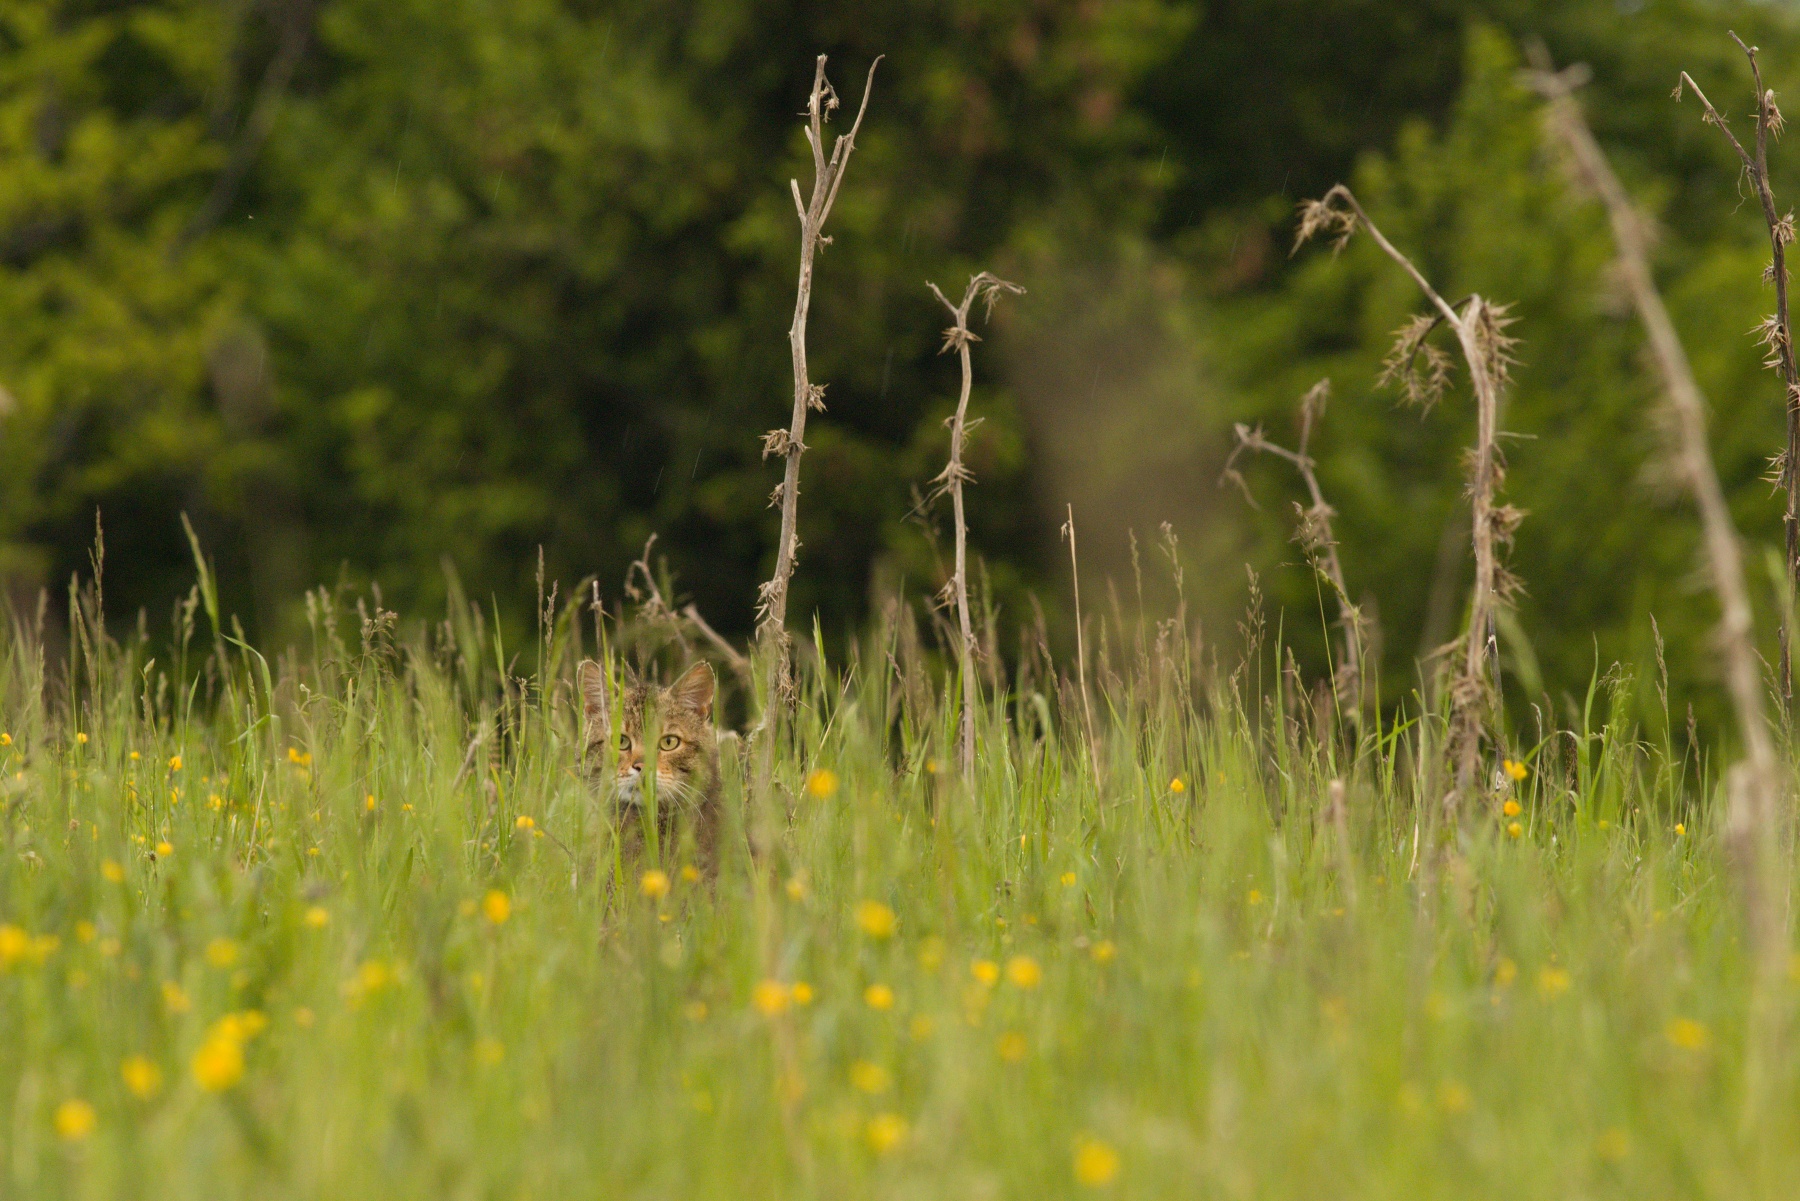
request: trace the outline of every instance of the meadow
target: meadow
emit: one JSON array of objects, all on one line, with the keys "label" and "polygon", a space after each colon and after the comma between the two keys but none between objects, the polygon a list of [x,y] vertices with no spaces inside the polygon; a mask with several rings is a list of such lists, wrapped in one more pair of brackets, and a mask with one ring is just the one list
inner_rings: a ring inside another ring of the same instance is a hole
[{"label": "meadow", "polygon": [[1277,634],[1251,609],[1243,658],[1207,643],[1183,620],[1094,622],[1085,662],[1057,663],[1039,640],[987,660],[974,775],[956,772],[955,634],[896,604],[852,646],[799,648],[799,701],[760,765],[726,761],[727,842],[714,876],[666,843],[630,862],[580,763],[573,667],[584,654],[675,667],[687,656],[678,626],[548,605],[535,646],[503,646],[480,607],[458,602],[441,625],[407,628],[377,606],[314,593],[311,643],[267,658],[221,623],[204,574],[168,636],[109,639],[92,585],[71,598],[67,643],[50,648],[43,614],[11,620],[0,657],[5,802],[0,892],[0,1194],[12,1197],[1162,1197],[1778,1197],[1800,1178],[1794,1065],[1745,1059],[1750,966],[1717,832],[1721,787],[1628,671],[1615,669],[1529,731],[1504,730],[1490,797],[1440,821],[1447,713],[1416,696],[1384,717],[1355,718],[1284,669]]}]

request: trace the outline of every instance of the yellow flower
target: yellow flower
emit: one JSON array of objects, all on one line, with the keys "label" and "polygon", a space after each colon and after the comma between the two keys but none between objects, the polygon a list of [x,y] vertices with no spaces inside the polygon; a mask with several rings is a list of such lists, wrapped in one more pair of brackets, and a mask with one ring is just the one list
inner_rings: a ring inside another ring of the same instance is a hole
[{"label": "yellow flower", "polygon": [[223,799],[218,793],[209,794],[207,803],[209,808],[215,811],[221,810],[224,806]]},{"label": "yellow flower", "polygon": [[1509,818],[1517,817],[1523,809],[1517,800],[1509,799],[1504,802],[1502,809],[1503,815]]},{"label": "yellow flower", "polygon": [[890,1010],[894,1003],[894,994],[891,988],[883,983],[870,984],[865,990],[864,995],[865,1003],[871,1008],[880,1011]]},{"label": "yellow flower", "polygon": [[1516,821],[1511,821],[1506,828],[1506,833],[1510,838],[1517,839],[1521,837],[1523,832],[1522,825]]},{"label": "yellow flower", "polygon": [[1517,966],[1510,958],[1502,957],[1496,963],[1494,974],[1494,983],[1499,987],[1509,987],[1517,977]]},{"label": "yellow flower", "polygon": [[997,1043],[997,1051],[1001,1058],[1008,1062],[1018,1062],[1024,1059],[1029,1049],[1026,1037],[1015,1031],[1009,1031],[1001,1035]]},{"label": "yellow flower", "polygon": [[792,999],[789,987],[780,981],[773,979],[764,979],[754,986],[751,997],[753,1007],[766,1016],[776,1016],[786,1011]]},{"label": "yellow flower", "polygon": [[311,928],[317,929],[322,928],[329,924],[330,914],[328,910],[321,906],[313,906],[307,909],[303,917],[304,924]]},{"label": "yellow flower", "polygon": [[1260,904],[1264,898],[1260,890],[1253,888],[1248,891],[1247,898],[1249,906],[1256,906]]},{"label": "yellow flower", "polygon": [[886,1154],[904,1140],[908,1130],[907,1122],[897,1114],[883,1113],[872,1117],[866,1125],[864,1133],[867,1144],[876,1154]]},{"label": "yellow flower", "polygon": [[13,741],[11,734],[0,732],[0,746],[11,746]]},{"label": "yellow flower", "polygon": [[921,968],[927,972],[935,973],[942,964],[946,949],[943,939],[934,935],[924,939],[919,946],[918,957]]},{"label": "yellow flower", "polygon": [[10,967],[14,963],[24,958],[29,954],[32,940],[22,928],[10,924],[0,924],[0,970]]},{"label": "yellow flower", "polygon": [[818,769],[810,773],[806,782],[806,789],[809,795],[818,800],[827,800],[835,794],[839,786],[839,778],[835,772],[829,769]]},{"label": "yellow flower", "polygon": [[984,985],[991,986],[999,980],[1000,970],[998,964],[986,959],[973,961],[971,971],[975,979]]},{"label": "yellow flower", "polygon": [[69,1099],[61,1103],[55,1111],[53,1119],[54,1128],[59,1137],[68,1141],[79,1141],[89,1136],[97,1124],[97,1115],[92,1105],[81,1099]]},{"label": "yellow flower", "polygon": [[1466,1112],[1472,1106],[1472,1097],[1469,1090],[1462,1084],[1452,1081],[1447,1081],[1440,1084],[1438,1091],[1438,1102],[1445,1112],[1455,1114]]},{"label": "yellow flower", "polygon": [[655,900],[664,897],[670,890],[670,879],[666,873],[660,870],[653,869],[644,872],[640,879],[640,891],[645,897]]},{"label": "yellow flower", "polygon": [[376,799],[373,793],[366,795],[365,802],[365,810],[371,812],[376,809]]},{"label": "yellow flower", "polygon": [[864,900],[856,907],[856,921],[863,932],[871,938],[884,939],[891,937],[895,932],[897,925],[897,918],[892,908],[882,902],[871,900]]},{"label": "yellow flower", "polygon": [[183,762],[181,756],[178,754],[171,757],[169,761],[169,769],[172,771],[178,771],[182,770]]},{"label": "yellow flower", "polygon": [[1116,948],[1113,942],[1109,940],[1101,940],[1092,946],[1091,955],[1096,963],[1104,964],[1109,962],[1116,956]]},{"label": "yellow flower", "polygon": [[1523,782],[1529,775],[1529,768],[1523,763],[1509,759],[1503,761],[1503,770],[1510,779],[1516,782]]},{"label": "yellow flower", "polygon": [[487,892],[481,903],[482,911],[490,922],[496,925],[505,923],[511,915],[512,906],[508,895],[504,892],[496,889]]},{"label": "yellow flower", "polygon": [[1710,1033],[1705,1025],[1695,1020],[1687,1018],[1677,1018],[1670,1021],[1664,1031],[1668,1041],[1677,1047],[1687,1050],[1702,1050],[1710,1043]]},{"label": "yellow flower", "polygon": [[81,745],[85,745],[89,740],[88,735],[84,732],[78,732],[75,736],[75,741]]},{"label": "yellow flower", "polygon": [[75,928],[75,935],[81,943],[91,943],[97,935],[97,928],[93,922],[84,919],[77,922]]},{"label": "yellow flower", "polygon": [[1560,967],[1546,966],[1540,970],[1538,977],[1538,992],[1547,999],[1556,997],[1567,991],[1571,985],[1571,978],[1568,971]]},{"label": "yellow flower", "polygon": [[103,878],[112,883],[121,883],[125,878],[125,870],[118,862],[109,859],[103,862],[100,869]]},{"label": "yellow flower", "polygon": [[528,815],[520,815],[515,822],[515,828],[522,830],[529,830],[534,828],[536,823],[534,819]]},{"label": "yellow flower", "polygon": [[1075,1177],[1080,1184],[1091,1187],[1101,1187],[1111,1183],[1118,1174],[1120,1163],[1118,1153],[1108,1144],[1097,1139],[1084,1138],[1077,1140],[1073,1168]]},{"label": "yellow flower", "polygon": [[792,986],[791,995],[794,1004],[803,1007],[809,1005],[814,998],[815,994],[811,985],[804,981],[798,981]]},{"label": "yellow flower", "polygon": [[310,752],[303,753],[297,747],[289,746],[287,753],[287,759],[292,764],[304,767],[310,765],[312,758]]},{"label": "yellow flower", "polygon": [[121,1076],[127,1088],[140,1099],[148,1100],[159,1094],[162,1084],[162,1071],[156,1063],[144,1055],[132,1055],[121,1062]]},{"label": "yellow flower", "polygon": [[683,881],[687,883],[692,883],[697,882],[700,878],[700,873],[697,867],[691,864],[684,864],[680,870],[680,876]]},{"label": "yellow flower", "polygon": [[1678,837],[1685,836],[1686,831],[1684,823],[1677,823],[1674,827],[1674,832]]},{"label": "yellow flower", "polygon": [[873,1095],[884,1093],[891,1087],[891,1079],[889,1073],[881,1066],[872,1062],[859,1060],[852,1064],[850,1071],[850,1081],[857,1090]]},{"label": "yellow flower", "polygon": [[365,995],[380,991],[395,982],[395,976],[391,968],[384,962],[377,960],[369,960],[360,965],[355,976],[345,985],[343,991],[354,1001]]},{"label": "yellow flower", "polygon": [[1618,1127],[1612,1127],[1602,1132],[1596,1140],[1595,1152],[1604,1161],[1616,1163],[1626,1158],[1630,1149],[1630,1142],[1626,1131]]},{"label": "yellow flower", "polygon": [[1185,791],[1186,786],[1183,780],[1178,776],[1172,779],[1169,785],[1169,789],[1172,793],[1179,794]]},{"label": "yellow flower", "polygon": [[210,1092],[222,1092],[235,1086],[243,1077],[245,1064],[241,1040],[232,1033],[215,1027],[193,1056],[190,1067],[195,1081],[204,1090]]},{"label": "yellow flower", "polygon": [[1010,983],[1022,989],[1035,989],[1042,981],[1042,969],[1036,960],[1029,956],[1020,955],[1012,958],[1007,962],[1006,975]]},{"label": "yellow flower", "polygon": [[158,842],[155,846],[155,854],[160,858],[166,858],[174,853],[175,847],[165,840]]},{"label": "yellow flower", "polygon": [[1077,882],[1077,876],[1075,872],[1071,871],[1066,871],[1061,875],[1060,880],[1061,884],[1065,887],[1073,887]]},{"label": "yellow flower", "polygon": [[797,875],[785,881],[785,891],[789,899],[797,902],[803,900],[807,894],[807,885],[803,876]]},{"label": "yellow flower", "polygon": [[213,967],[223,969],[231,967],[237,960],[239,952],[238,944],[228,938],[219,937],[209,941],[205,951],[206,959]]},{"label": "yellow flower", "polygon": [[161,985],[161,992],[166,1009],[172,1013],[182,1013],[188,1011],[191,1007],[191,1002],[185,991],[180,984],[172,980],[166,980]]}]

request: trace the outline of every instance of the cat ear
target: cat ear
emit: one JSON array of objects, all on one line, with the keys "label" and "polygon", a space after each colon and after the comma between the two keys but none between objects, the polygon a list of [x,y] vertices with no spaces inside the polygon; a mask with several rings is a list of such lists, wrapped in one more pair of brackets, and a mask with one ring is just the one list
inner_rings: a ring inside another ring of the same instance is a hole
[{"label": "cat ear", "polygon": [[610,707],[607,690],[606,673],[599,663],[592,660],[584,660],[578,665],[577,678],[582,698],[584,720],[591,725],[596,724],[603,729],[610,723]]},{"label": "cat ear", "polygon": [[715,692],[715,678],[712,668],[704,661],[699,661],[687,670],[668,690],[671,698],[678,704],[693,711],[703,719],[711,719]]}]

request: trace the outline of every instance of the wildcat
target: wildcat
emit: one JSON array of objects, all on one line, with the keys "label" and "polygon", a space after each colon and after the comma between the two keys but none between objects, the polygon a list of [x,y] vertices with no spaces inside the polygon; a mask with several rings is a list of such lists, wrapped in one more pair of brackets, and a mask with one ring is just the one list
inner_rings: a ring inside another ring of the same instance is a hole
[{"label": "wildcat", "polygon": [[[622,836],[635,845],[642,837],[644,807],[648,804],[644,777],[647,734],[656,739],[655,802],[659,840],[676,836],[682,823],[692,826],[698,858],[711,864],[718,834],[720,781],[718,739],[712,720],[716,681],[710,665],[699,661],[668,687],[628,678],[619,702],[618,729],[613,729],[614,711],[606,673],[597,661],[583,660],[577,670],[583,708],[584,762],[595,787],[614,805]],[[604,779],[608,743],[617,747],[617,769],[611,782]]]}]

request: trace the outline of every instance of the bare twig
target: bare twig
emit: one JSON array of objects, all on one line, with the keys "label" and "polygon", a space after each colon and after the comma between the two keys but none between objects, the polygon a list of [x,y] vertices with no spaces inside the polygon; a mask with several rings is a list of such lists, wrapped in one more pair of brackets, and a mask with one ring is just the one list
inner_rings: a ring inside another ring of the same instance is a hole
[{"label": "bare twig", "polygon": [[807,107],[805,134],[811,149],[815,174],[810,201],[803,201],[797,179],[789,182],[801,226],[801,241],[796,304],[789,337],[794,385],[791,427],[765,435],[764,454],[785,457],[784,477],[771,500],[780,506],[781,520],[776,566],[772,578],[759,589],[759,637],[772,658],[767,704],[770,711],[793,696],[790,656],[791,642],[785,627],[789,587],[798,548],[797,525],[800,461],[808,411],[824,411],[823,386],[812,384],[808,376],[806,336],[816,252],[831,240],[822,231],[835,201],[865,113],[879,56],[871,63],[862,100],[850,132],[837,138],[826,158],[823,126],[840,102],[825,74],[826,56],[819,55]]},{"label": "bare twig", "polygon": [[955,531],[955,564],[953,577],[945,589],[946,599],[953,598],[957,607],[960,631],[963,702],[960,757],[964,779],[972,779],[975,761],[974,713],[978,700],[975,668],[976,648],[968,600],[966,556],[966,531],[963,485],[975,481],[962,462],[966,434],[975,425],[966,419],[972,384],[971,343],[980,339],[967,328],[970,309],[978,297],[984,300],[986,314],[990,319],[994,305],[1003,293],[1022,294],[1025,289],[984,271],[971,277],[960,305],[952,304],[934,282],[926,285],[952,315],[955,325],[945,330],[941,352],[957,349],[961,368],[961,387],[958,405],[948,424],[951,431],[951,453],[947,467],[934,480],[933,498],[947,492],[952,496]]},{"label": "bare twig", "polygon": [[1248,487],[1235,466],[1242,453],[1267,453],[1293,464],[1308,489],[1311,506],[1295,505],[1299,525],[1295,536],[1314,567],[1332,588],[1338,606],[1338,621],[1344,640],[1341,668],[1335,680],[1339,695],[1352,712],[1361,713],[1364,701],[1363,660],[1364,614],[1350,599],[1330,519],[1336,514],[1324,499],[1308,449],[1311,435],[1330,395],[1330,380],[1322,379],[1301,400],[1299,438],[1295,451],[1269,441],[1260,430],[1240,423],[1235,426],[1237,444],[1226,462],[1220,483],[1235,482],[1249,499]]},{"label": "bare twig", "polygon": [[[1458,310],[1440,295],[1416,266],[1381,233],[1346,186],[1339,184],[1319,200],[1303,202],[1295,247],[1324,232],[1341,248],[1360,225],[1386,255],[1407,272],[1426,297],[1436,314],[1417,319],[1402,329],[1389,368],[1399,359],[1408,375],[1424,339],[1440,320],[1453,329],[1469,369],[1477,410],[1477,441],[1469,461],[1475,579],[1461,667],[1452,689],[1451,753],[1456,766],[1456,788],[1449,800],[1469,795],[1479,776],[1484,716],[1498,705],[1498,653],[1494,614],[1519,586],[1500,562],[1500,547],[1509,544],[1523,512],[1494,502],[1505,471],[1497,444],[1499,395],[1507,380],[1514,341],[1503,332],[1510,323],[1504,308],[1473,294]],[[1419,399],[1428,402],[1441,382],[1441,363],[1429,358],[1430,368]]]},{"label": "bare twig", "polygon": [[686,628],[691,627],[719,653],[746,689],[753,688],[753,671],[749,660],[707,622],[694,604],[690,603],[677,612],[663,595],[650,563],[650,554],[658,535],[649,535],[640,558],[629,564],[624,585],[627,596],[638,604],[640,617],[653,624],[665,624],[670,628],[686,653],[690,651],[687,643]]},{"label": "bare twig", "polygon": [[[1547,131],[1567,150],[1579,181],[1604,204],[1618,248],[1621,273],[1646,331],[1674,418],[1676,466],[1694,496],[1701,518],[1704,544],[1713,585],[1722,610],[1721,656],[1747,759],[1730,770],[1727,838],[1757,960],[1760,996],[1770,997],[1786,972],[1789,942],[1779,859],[1781,782],[1773,739],[1765,717],[1759,661],[1753,642],[1753,615],[1743,567],[1741,546],[1710,454],[1706,404],[1680,340],[1653,280],[1646,226],[1596,141],[1572,92],[1586,74],[1581,67],[1555,74],[1542,47],[1532,48],[1539,67],[1526,79],[1547,101]],[[1765,1017],[1763,1037],[1778,1029],[1770,1004],[1758,1005]],[[1753,1049],[1752,1060],[1769,1052],[1766,1046]]]},{"label": "bare twig", "polygon": [[[1800,489],[1796,489],[1796,467],[1800,462],[1800,371],[1796,365],[1788,302],[1788,278],[1785,260],[1786,247],[1796,239],[1793,213],[1779,216],[1769,180],[1767,149],[1770,135],[1779,137],[1785,122],[1775,102],[1775,92],[1764,87],[1757,58],[1758,47],[1746,45],[1733,31],[1728,33],[1747,57],[1755,86],[1755,148],[1753,154],[1739,141],[1690,75],[1682,71],[1673,95],[1678,100],[1690,88],[1703,106],[1703,121],[1718,127],[1737,154],[1758,198],[1769,234],[1773,257],[1763,277],[1775,287],[1775,311],[1758,329],[1759,338],[1768,352],[1765,365],[1779,373],[1785,387],[1786,443],[1783,452],[1774,458],[1775,478],[1786,494],[1784,514],[1786,562],[1790,587],[1800,591]],[[1793,696],[1790,633],[1784,622],[1781,628],[1781,681],[1784,704],[1791,706]]]}]

